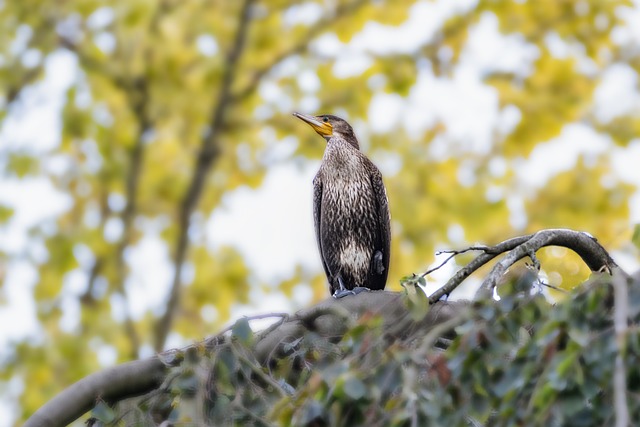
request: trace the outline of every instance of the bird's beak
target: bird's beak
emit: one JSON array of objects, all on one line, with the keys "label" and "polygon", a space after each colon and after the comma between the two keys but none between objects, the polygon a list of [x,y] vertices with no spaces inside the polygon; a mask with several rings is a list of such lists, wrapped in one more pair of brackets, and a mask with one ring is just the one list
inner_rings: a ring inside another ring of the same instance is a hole
[{"label": "bird's beak", "polygon": [[295,112],[297,113],[293,113],[294,116],[302,120],[308,124],[320,135],[324,137],[330,137],[333,135],[332,126],[329,122],[325,122],[321,121],[316,117],[299,113]]}]

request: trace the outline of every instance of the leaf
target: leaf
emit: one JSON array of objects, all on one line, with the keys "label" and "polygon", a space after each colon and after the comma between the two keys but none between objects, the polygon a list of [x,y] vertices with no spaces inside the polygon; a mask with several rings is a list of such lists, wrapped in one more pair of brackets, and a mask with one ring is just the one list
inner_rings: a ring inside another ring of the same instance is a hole
[{"label": "leaf", "polygon": [[179,394],[189,395],[197,390],[199,382],[197,375],[191,370],[187,370],[181,373],[172,383],[172,391],[181,393]]},{"label": "leaf", "polygon": [[164,352],[156,354],[157,356],[164,365],[168,367],[175,366],[180,361],[184,359],[184,355],[182,351],[173,350],[169,350]]},{"label": "leaf", "polygon": [[9,160],[7,166],[7,170],[12,172],[19,178],[23,178],[27,175],[32,174],[36,172],[38,168],[38,159],[32,155],[24,154],[13,154],[9,156]]},{"label": "leaf", "polygon": [[507,395],[507,393],[515,391],[523,386],[524,380],[521,373],[517,371],[512,369],[508,369],[502,376],[502,377],[494,386],[493,390],[497,397],[501,398]]},{"label": "leaf", "polygon": [[634,229],[633,234],[631,239],[632,243],[636,246],[636,248],[640,249],[640,224],[636,224],[634,227]]},{"label": "leaf", "polygon": [[304,405],[301,421],[301,426],[320,425],[326,425],[327,414],[325,408],[318,402],[313,400]]},{"label": "leaf", "polygon": [[591,339],[591,335],[586,331],[581,330],[574,328],[570,328],[567,332],[570,338],[577,344],[582,347],[586,346],[590,343]]},{"label": "leaf", "polygon": [[91,417],[92,417],[104,423],[109,423],[115,420],[116,415],[112,408],[103,401],[99,401],[96,405],[91,412]]},{"label": "leaf", "polygon": [[357,378],[353,377],[349,377],[345,382],[343,386],[344,393],[348,396],[354,400],[358,400],[362,398],[366,393],[367,389],[363,382]]},{"label": "leaf", "polygon": [[423,287],[427,284],[425,278],[421,275],[417,275],[414,273],[409,276],[405,276],[400,279],[400,285],[404,288],[406,293],[414,293],[415,291],[414,286],[421,286]]},{"label": "leaf", "polygon": [[0,204],[0,224],[3,224],[10,220],[13,215],[14,211],[15,210],[11,207],[4,205]]},{"label": "leaf", "polygon": [[253,332],[250,327],[248,319],[244,317],[235,322],[232,328],[232,336],[238,338],[243,344],[248,345],[252,342],[253,338]]}]

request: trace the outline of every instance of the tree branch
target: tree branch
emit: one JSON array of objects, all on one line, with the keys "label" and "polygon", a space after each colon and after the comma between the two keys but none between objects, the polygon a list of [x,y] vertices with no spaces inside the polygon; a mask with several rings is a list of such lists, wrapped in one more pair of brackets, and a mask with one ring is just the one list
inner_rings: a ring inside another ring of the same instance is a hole
[{"label": "tree branch", "polygon": [[[146,133],[151,129],[152,125],[148,114],[149,94],[146,79],[140,77],[132,79],[131,87],[126,92],[138,124],[138,130],[135,143],[130,153],[130,163],[125,185],[125,192],[126,204],[121,216],[123,224],[123,233],[116,250],[116,271],[117,277],[116,284],[125,301],[128,300],[124,283],[126,275],[124,254],[127,247],[131,244],[132,236],[132,226],[137,210],[137,202],[139,183],[144,158]],[[131,358],[137,358],[140,345],[140,340],[134,323],[127,307],[125,307],[125,329],[131,344]]]},{"label": "tree branch", "polygon": [[[275,327],[270,327],[254,335],[254,345],[248,349],[250,357],[243,357],[242,362],[250,365],[254,374],[281,393],[286,393],[277,382],[260,369],[279,357],[285,356],[291,351],[287,344],[303,337],[312,331],[328,340],[338,340],[348,330],[348,326],[365,314],[382,316],[384,330],[395,327],[399,318],[411,319],[403,294],[378,290],[340,299],[329,298],[312,307],[298,311],[295,315],[286,317],[281,314],[273,315],[284,320]],[[99,399],[112,403],[131,397],[146,394],[161,386],[169,373],[169,367],[178,366],[184,358],[184,354],[193,348],[203,346],[201,342],[179,350],[170,350],[153,357],[112,367],[90,375],[70,386],[42,407],[27,420],[26,427],[43,426],[60,426],[70,423],[92,408]],[[403,338],[419,330],[428,331],[440,324],[452,325],[450,320],[469,304],[465,302],[440,302],[437,306],[429,310],[421,320],[409,320],[396,338]],[[204,341],[205,349],[213,354],[229,342],[230,338],[225,331]],[[257,360],[257,365],[252,364],[252,360]]]},{"label": "tree branch", "polygon": [[23,427],[56,427],[69,424],[91,409],[99,398],[112,402],[145,393],[161,385],[167,371],[166,367],[157,356],[152,358],[130,362],[112,367],[90,375],[78,381],[56,396],[35,412],[25,423]]},{"label": "tree branch", "polygon": [[[469,276],[501,253],[510,251],[493,269],[485,279],[482,286],[483,291],[492,291],[498,280],[502,277],[509,267],[519,260],[527,256],[533,256],[540,248],[548,246],[559,246],[568,248],[577,253],[592,271],[605,270],[609,272],[617,266],[607,251],[599,244],[595,238],[586,233],[567,229],[548,229],[531,234],[510,239],[491,247],[475,247],[484,252],[460,270],[449,279],[446,284],[431,295],[428,300],[432,303],[449,294]],[[465,251],[454,251],[454,256]]]},{"label": "tree branch", "polygon": [[354,12],[369,1],[364,0],[357,0],[350,3],[339,5],[334,13],[319,20],[313,25],[309,29],[305,35],[300,40],[277,55],[267,64],[254,72],[249,81],[244,87],[232,95],[233,101],[241,101],[253,93],[256,89],[262,80],[273,67],[292,55],[305,52],[308,48],[309,44],[317,35],[326,30],[329,24],[335,22],[335,20]]},{"label": "tree branch", "polygon": [[158,321],[155,328],[154,347],[157,351],[162,350],[180,302],[180,292],[182,268],[185,260],[189,244],[188,237],[188,231],[192,214],[200,199],[205,180],[214,162],[220,154],[219,139],[225,117],[225,111],[229,108],[232,100],[231,93],[231,88],[238,63],[244,48],[250,20],[250,13],[251,7],[255,0],[245,0],[242,6],[237,30],[234,41],[227,55],[226,68],[223,74],[217,101],[211,115],[209,132],[202,139],[201,147],[196,160],[195,171],[188,189],[181,205],[179,215],[179,228],[177,240],[175,245],[174,262],[175,267],[169,296],[165,312]]},{"label": "tree branch", "polygon": [[[428,335],[419,351],[426,352],[431,345],[466,319],[468,315],[465,309],[470,303],[463,301],[439,301],[430,299],[432,306],[420,320],[412,316],[405,297],[399,293],[378,291],[362,293],[357,296],[338,299],[329,298],[312,307],[298,311],[294,316],[274,314],[280,321],[254,336],[254,343],[249,350],[251,358],[246,358],[245,363],[256,360],[259,365],[270,366],[272,362],[289,354],[293,344],[312,331],[330,341],[339,340],[348,329],[363,315],[380,316],[385,337],[395,340],[401,340],[412,336],[418,331],[423,331]],[[147,393],[159,387],[167,375],[167,366],[176,366],[182,361],[184,353],[194,347],[201,347],[203,343],[198,343],[184,349],[169,351],[152,358],[117,366],[89,376],[71,386],[35,413],[27,422],[27,426],[54,426],[69,423],[87,411],[99,398],[112,402],[128,397]],[[510,251],[494,268],[485,281],[485,286],[492,286],[511,264],[545,246],[554,245],[566,247],[576,252],[593,271],[618,269],[606,250],[592,237],[587,234],[569,230],[544,230],[537,233],[508,240],[492,247],[474,247],[484,252],[460,271],[438,292],[447,293],[454,289],[462,280],[482,265],[502,252]],[[620,335],[619,346],[619,358],[623,355],[628,313],[624,295],[620,293],[616,295],[616,332]],[[228,329],[215,336],[204,341],[204,347],[209,352],[215,353],[221,346],[229,343]],[[617,418],[624,421],[625,412],[621,402],[626,394],[624,384],[617,384],[618,396],[616,411]],[[275,386],[266,372],[253,370],[254,374],[270,385]],[[624,364],[617,362],[616,377],[624,378]],[[621,286],[626,286],[626,275],[620,272]]]},{"label": "tree branch", "polygon": [[[120,217],[123,225],[122,236],[118,242],[115,251],[115,263],[116,277],[114,281],[115,288],[121,295],[125,302],[124,312],[125,316],[125,330],[131,345],[131,358],[137,358],[140,345],[140,339],[126,303],[128,299],[124,284],[126,273],[124,254],[126,249],[131,243],[133,222],[137,213],[137,201],[140,178],[144,161],[146,135],[153,128],[153,122],[149,114],[150,94],[147,80],[145,75],[131,76],[123,75],[111,71],[108,65],[96,60],[82,51],[80,47],[72,41],[61,37],[59,41],[61,46],[75,53],[79,60],[85,68],[89,69],[106,77],[118,88],[122,90],[132,111],[138,127],[133,147],[129,152],[129,163],[125,183],[125,206]],[[104,263],[104,259],[97,259],[91,271],[88,289],[82,297],[83,301],[89,301],[93,285],[101,267]],[[150,22],[150,31],[154,33],[165,10],[161,4],[156,10]],[[104,226],[109,211],[102,213],[101,226]],[[149,54],[148,47],[144,53]]]}]

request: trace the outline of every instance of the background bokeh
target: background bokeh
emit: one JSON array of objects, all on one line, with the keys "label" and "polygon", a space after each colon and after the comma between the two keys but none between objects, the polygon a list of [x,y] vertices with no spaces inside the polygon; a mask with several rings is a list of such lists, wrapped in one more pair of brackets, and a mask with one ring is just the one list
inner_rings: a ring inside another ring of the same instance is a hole
[{"label": "background bokeh", "polygon": [[[291,311],[329,296],[316,248],[311,217],[311,182],[324,150],[324,141],[290,112],[334,113],[353,124],[363,149],[384,173],[393,219],[392,255],[389,288],[398,290],[401,276],[422,272],[436,260],[435,251],[480,242],[488,244],[543,228],[566,227],[591,232],[628,270],[636,267],[639,253],[631,243],[633,226],[640,221],[640,103],[640,2],[618,1],[399,0],[323,0],[299,2],[280,0],[131,0],[123,1],[77,0],[60,1],[0,1],[0,353],[0,426],[22,420],[71,382],[101,368],[210,335],[236,317],[262,312]],[[543,252],[543,271],[550,283],[567,289],[589,274],[572,254],[556,249]],[[453,264],[428,279],[432,290],[453,270]]]}]

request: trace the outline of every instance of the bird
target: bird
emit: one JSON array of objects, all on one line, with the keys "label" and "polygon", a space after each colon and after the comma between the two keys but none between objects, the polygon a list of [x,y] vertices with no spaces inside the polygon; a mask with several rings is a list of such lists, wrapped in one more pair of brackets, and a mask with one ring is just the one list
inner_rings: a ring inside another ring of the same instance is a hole
[{"label": "bird", "polygon": [[390,215],[388,199],[381,172],[360,150],[358,141],[351,125],[341,118],[330,114],[314,116],[295,112],[294,116],[308,124],[326,140],[324,155],[319,169],[313,180],[313,213],[315,233],[323,267],[329,283],[332,296],[337,299],[364,291],[384,289],[387,280],[390,258]]}]

